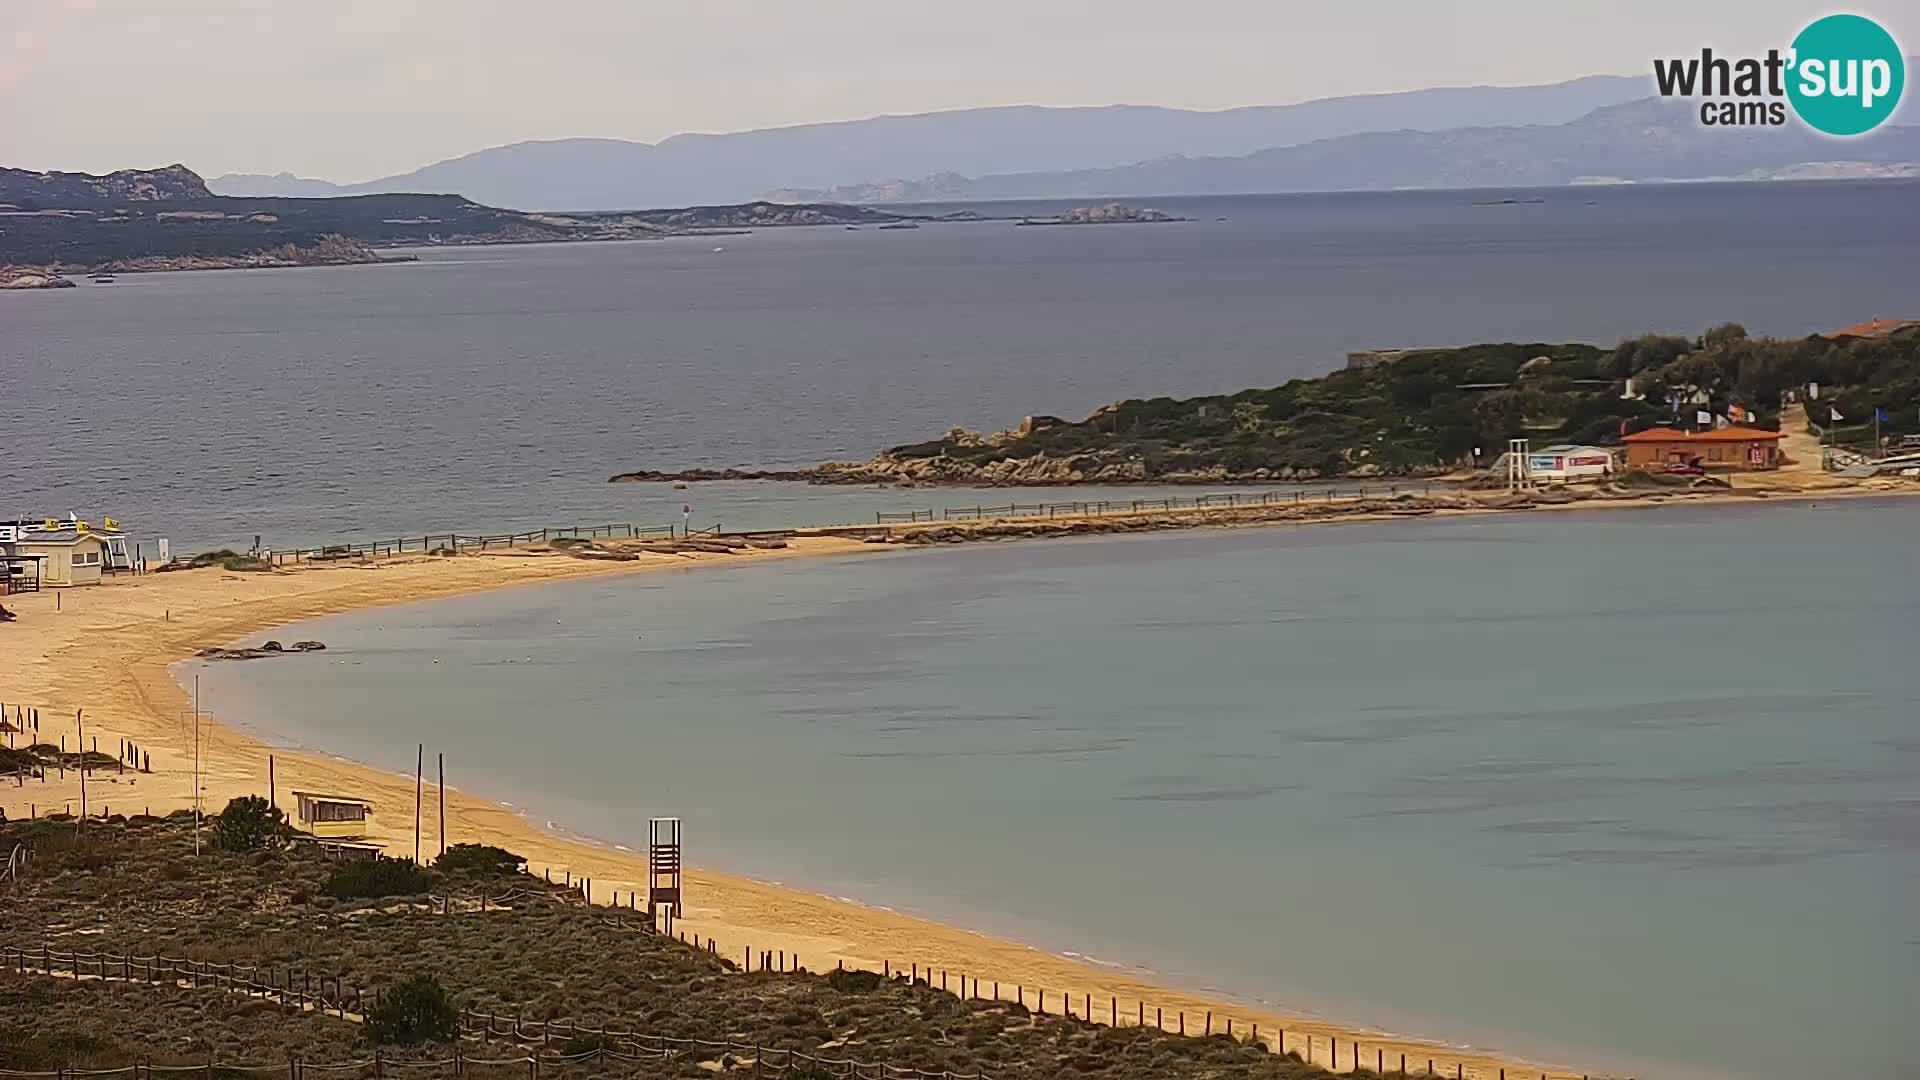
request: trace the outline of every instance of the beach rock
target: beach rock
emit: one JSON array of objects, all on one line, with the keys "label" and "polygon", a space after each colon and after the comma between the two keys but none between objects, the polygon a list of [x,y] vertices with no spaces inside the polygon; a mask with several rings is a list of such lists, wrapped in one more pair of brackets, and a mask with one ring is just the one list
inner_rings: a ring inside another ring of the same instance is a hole
[{"label": "beach rock", "polygon": [[276,640],[271,640],[256,648],[232,648],[212,647],[201,649],[194,655],[198,658],[212,660],[250,660],[288,654],[290,652],[307,652],[324,650],[326,646],[318,641],[309,640],[296,642],[289,651]]},{"label": "beach rock", "polygon": [[30,271],[19,272],[11,271],[0,271],[0,290],[56,289],[77,287],[75,282],[52,272]]}]

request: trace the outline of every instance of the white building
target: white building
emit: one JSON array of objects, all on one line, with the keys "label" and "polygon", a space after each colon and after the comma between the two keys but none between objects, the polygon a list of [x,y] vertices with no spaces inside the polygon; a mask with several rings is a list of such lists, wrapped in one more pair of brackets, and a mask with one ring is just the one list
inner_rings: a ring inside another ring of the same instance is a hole
[{"label": "white building", "polygon": [[1563,444],[1533,450],[1528,457],[1528,473],[1537,482],[1561,483],[1602,480],[1613,475],[1616,470],[1615,458],[1612,451],[1603,447]]}]

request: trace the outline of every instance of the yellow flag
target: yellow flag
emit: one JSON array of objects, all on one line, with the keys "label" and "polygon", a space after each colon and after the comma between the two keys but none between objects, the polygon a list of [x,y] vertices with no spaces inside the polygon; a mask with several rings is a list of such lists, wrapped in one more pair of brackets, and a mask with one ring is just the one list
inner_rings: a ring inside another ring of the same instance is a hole
[{"label": "yellow flag", "polygon": [[110,530],[117,530],[119,527],[116,519],[109,516],[103,519],[103,528]]},{"label": "yellow flag", "polygon": [[56,531],[60,523],[56,519],[48,518],[43,520],[43,529],[47,531]]}]

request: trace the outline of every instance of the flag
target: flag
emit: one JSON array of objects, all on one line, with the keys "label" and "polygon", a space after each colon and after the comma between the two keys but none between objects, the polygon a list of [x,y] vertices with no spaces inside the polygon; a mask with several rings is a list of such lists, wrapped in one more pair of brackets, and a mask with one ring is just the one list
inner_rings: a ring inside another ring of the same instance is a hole
[{"label": "flag", "polygon": [[1830,419],[1835,422],[1841,421],[1844,417],[1838,412],[1837,408],[1830,406]]},{"label": "flag", "polygon": [[1891,421],[1891,417],[1884,408],[1876,407],[1874,418],[1877,423],[1885,423]]}]

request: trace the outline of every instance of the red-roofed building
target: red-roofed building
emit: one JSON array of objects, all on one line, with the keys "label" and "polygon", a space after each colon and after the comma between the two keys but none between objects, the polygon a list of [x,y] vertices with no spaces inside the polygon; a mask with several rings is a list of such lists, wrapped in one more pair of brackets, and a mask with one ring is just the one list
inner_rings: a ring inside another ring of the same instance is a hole
[{"label": "red-roofed building", "polygon": [[1658,467],[1670,464],[1698,464],[1706,468],[1747,471],[1778,468],[1780,460],[1779,441],[1785,437],[1781,433],[1736,425],[1691,433],[1661,426],[1624,437],[1628,467]]},{"label": "red-roofed building", "polygon": [[1886,336],[1899,331],[1920,326],[1920,319],[1897,319],[1875,318],[1865,322],[1826,334],[1827,338],[1854,337],[1875,337]]}]

